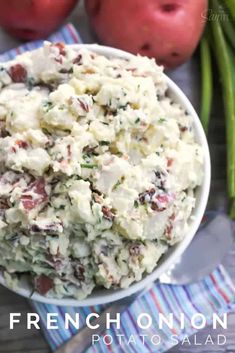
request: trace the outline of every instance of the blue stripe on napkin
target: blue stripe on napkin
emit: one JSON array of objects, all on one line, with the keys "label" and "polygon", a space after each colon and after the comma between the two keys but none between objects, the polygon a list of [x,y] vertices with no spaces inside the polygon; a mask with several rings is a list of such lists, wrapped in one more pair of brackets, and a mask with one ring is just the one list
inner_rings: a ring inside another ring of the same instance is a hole
[{"label": "blue stripe on napkin", "polygon": [[[194,314],[201,313],[205,315],[208,326],[212,321],[212,314],[215,313],[221,315],[235,309],[235,289],[229,276],[221,265],[214,272],[199,282],[185,286],[175,286],[159,284],[155,283],[151,289],[146,292],[124,311],[121,316],[121,329],[119,330],[112,324],[110,331],[105,332],[103,336],[107,334],[113,336],[113,343],[110,345],[105,345],[102,340],[97,343],[88,349],[86,353],[157,353],[164,352],[172,347],[174,344],[170,338],[174,334],[180,342],[185,335],[193,335],[196,331],[191,325],[190,319]],[[68,331],[64,327],[64,314],[69,313],[73,318],[77,312],[80,314],[80,320],[81,326],[84,325],[86,316],[92,312],[100,313],[105,306],[86,307],[82,308],[66,307],[59,307],[37,302],[33,302],[33,306],[40,315],[42,327],[46,338],[52,349],[54,350],[75,334],[76,330],[71,327]],[[47,39],[53,42],[63,41],[68,44],[81,42],[80,37],[72,25],[68,24],[59,31]],[[27,50],[31,50],[41,46],[43,41],[35,41],[23,45],[4,54],[0,55],[0,61],[5,61],[13,58],[18,54]],[[170,329],[165,326],[162,330],[156,329],[157,325],[157,319],[159,312],[167,316],[173,312],[175,319],[174,329]],[[149,314],[153,319],[153,326],[146,331],[141,330],[137,327],[136,322],[138,315],[144,312]],[[46,330],[46,317],[47,313],[58,313],[58,330]],[[161,340],[160,344],[155,347],[152,343],[150,338],[155,335],[159,335]],[[179,317],[182,312],[185,316],[185,328],[183,331],[180,327]],[[131,335],[135,335],[136,344],[127,344]],[[123,345],[119,344],[117,334],[123,335]],[[143,345],[139,335],[146,334],[145,345]]]}]

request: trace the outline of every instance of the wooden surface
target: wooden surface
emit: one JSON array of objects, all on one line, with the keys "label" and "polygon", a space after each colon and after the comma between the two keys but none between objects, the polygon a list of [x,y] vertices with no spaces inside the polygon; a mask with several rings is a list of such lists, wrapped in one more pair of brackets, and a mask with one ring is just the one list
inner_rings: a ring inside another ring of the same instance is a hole
[{"label": "wooden surface", "polygon": [[[31,310],[26,300],[4,288],[0,286],[0,353],[49,353],[50,350],[40,331],[34,330],[26,330],[25,322],[19,325],[12,331],[9,330],[9,312],[20,312],[22,316]],[[222,209],[226,207],[225,196],[226,185],[225,181],[226,171],[225,167],[226,165],[225,155],[223,113],[221,105],[221,94],[217,83],[215,87],[215,95],[219,98],[214,100],[215,104],[213,111],[212,122],[209,137],[210,148],[212,156],[212,176],[213,180],[210,199],[208,205],[208,209]],[[214,337],[220,333],[226,335],[227,339],[227,345],[219,347],[209,345],[207,346],[188,345],[183,346],[179,345],[170,350],[169,353],[214,353],[218,352],[223,353],[235,353],[235,313],[230,313],[229,318],[228,329],[225,333],[220,330],[215,331],[208,327],[197,334],[198,342],[203,342],[209,333]],[[199,100],[198,93],[200,92],[199,85],[199,68],[197,55],[190,62],[169,74],[183,90],[192,102],[197,110]],[[86,17],[82,8],[76,8],[70,19],[79,31],[84,42],[94,42],[94,38],[88,26]],[[0,29],[0,53],[19,44],[17,40],[13,39]],[[235,283],[235,245],[223,262]]]}]

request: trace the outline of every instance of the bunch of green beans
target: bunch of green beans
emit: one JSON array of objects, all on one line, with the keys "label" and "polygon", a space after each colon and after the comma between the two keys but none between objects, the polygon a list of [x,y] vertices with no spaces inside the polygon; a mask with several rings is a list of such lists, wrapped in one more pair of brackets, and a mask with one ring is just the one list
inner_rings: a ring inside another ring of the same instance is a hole
[{"label": "bunch of green beans", "polygon": [[207,30],[201,42],[201,74],[202,78],[201,114],[201,120],[206,133],[208,129],[212,100],[212,68],[211,51],[214,52],[217,66],[222,87],[224,107],[226,127],[227,164],[227,184],[228,194],[230,201],[230,214],[231,218],[235,218],[235,0],[211,0],[210,4],[211,18],[208,22],[207,26]]}]

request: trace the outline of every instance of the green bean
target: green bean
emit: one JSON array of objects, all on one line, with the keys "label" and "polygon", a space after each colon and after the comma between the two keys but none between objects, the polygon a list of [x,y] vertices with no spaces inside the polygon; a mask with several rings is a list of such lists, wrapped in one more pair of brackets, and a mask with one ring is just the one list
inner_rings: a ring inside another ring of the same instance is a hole
[{"label": "green bean", "polygon": [[[225,7],[223,1],[220,1],[220,3],[218,6],[217,12],[218,11],[222,11],[223,15],[224,13],[226,17],[225,17],[220,21],[223,29],[230,43],[235,50],[235,24],[232,19],[230,14],[226,6]],[[217,6],[216,2],[215,5],[216,6]]]},{"label": "green bean", "polygon": [[207,134],[209,122],[211,109],[212,99],[212,73],[211,54],[208,39],[206,34],[205,34],[202,39],[200,44],[201,70],[201,101],[200,118],[204,129]]},{"label": "green bean", "polygon": [[[221,25],[219,21],[211,21],[210,23],[214,41],[213,47],[215,50],[216,57],[220,75],[222,85],[223,93],[224,104],[226,123],[227,152],[227,172],[228,194],[231,200],[231,209],[230,214],[232,218],[235,218],[235,151],[235,104],[233,88],[233,78],[232,63],[229,55],[228,50],[227,44],[223,33]],[[217,13],[215,3],[217,3],[217,0],[212,0],[211,4],[212,10],[216,16]]]},{"label": "green bean", "polygon": [[234,21],[235,21],[235,1],[233,0],[223,0],[223,2],[229,10],[231,14]]},{"label": "green bean", "polygon": [[[233,96],[235,101],[235,57],[234,52],[230,46],[227,47],[230,58],[231,64],[232,73],[233,87]],[[230,214],[232,218],[235,218],[235,201],[234,197],[231,201]]]}]

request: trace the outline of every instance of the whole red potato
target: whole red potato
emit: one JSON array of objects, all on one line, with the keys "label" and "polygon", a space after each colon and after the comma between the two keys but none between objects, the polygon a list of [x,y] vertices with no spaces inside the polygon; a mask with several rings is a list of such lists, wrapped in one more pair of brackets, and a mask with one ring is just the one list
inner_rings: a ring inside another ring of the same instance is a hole
[{"label": "whole red potato", "polygon": [[4,27],[9,33],[18,38],[28,40],[32,40],[46,37],[58,27],[68,15],[76,4],[78,0],[0,0],[0,25]]},{"label": "whole red potato", "polygon": [[206,15],[208,4],[208,0],[86,0],[86,7],[91,24],[95,31],[98,37],[104,44],[122,49],[136,54],[137,53],[155,58],[158,64],[162,64],[166,67],[175,67],[186,61],[192,54],[198,43],[204,28]]}]

